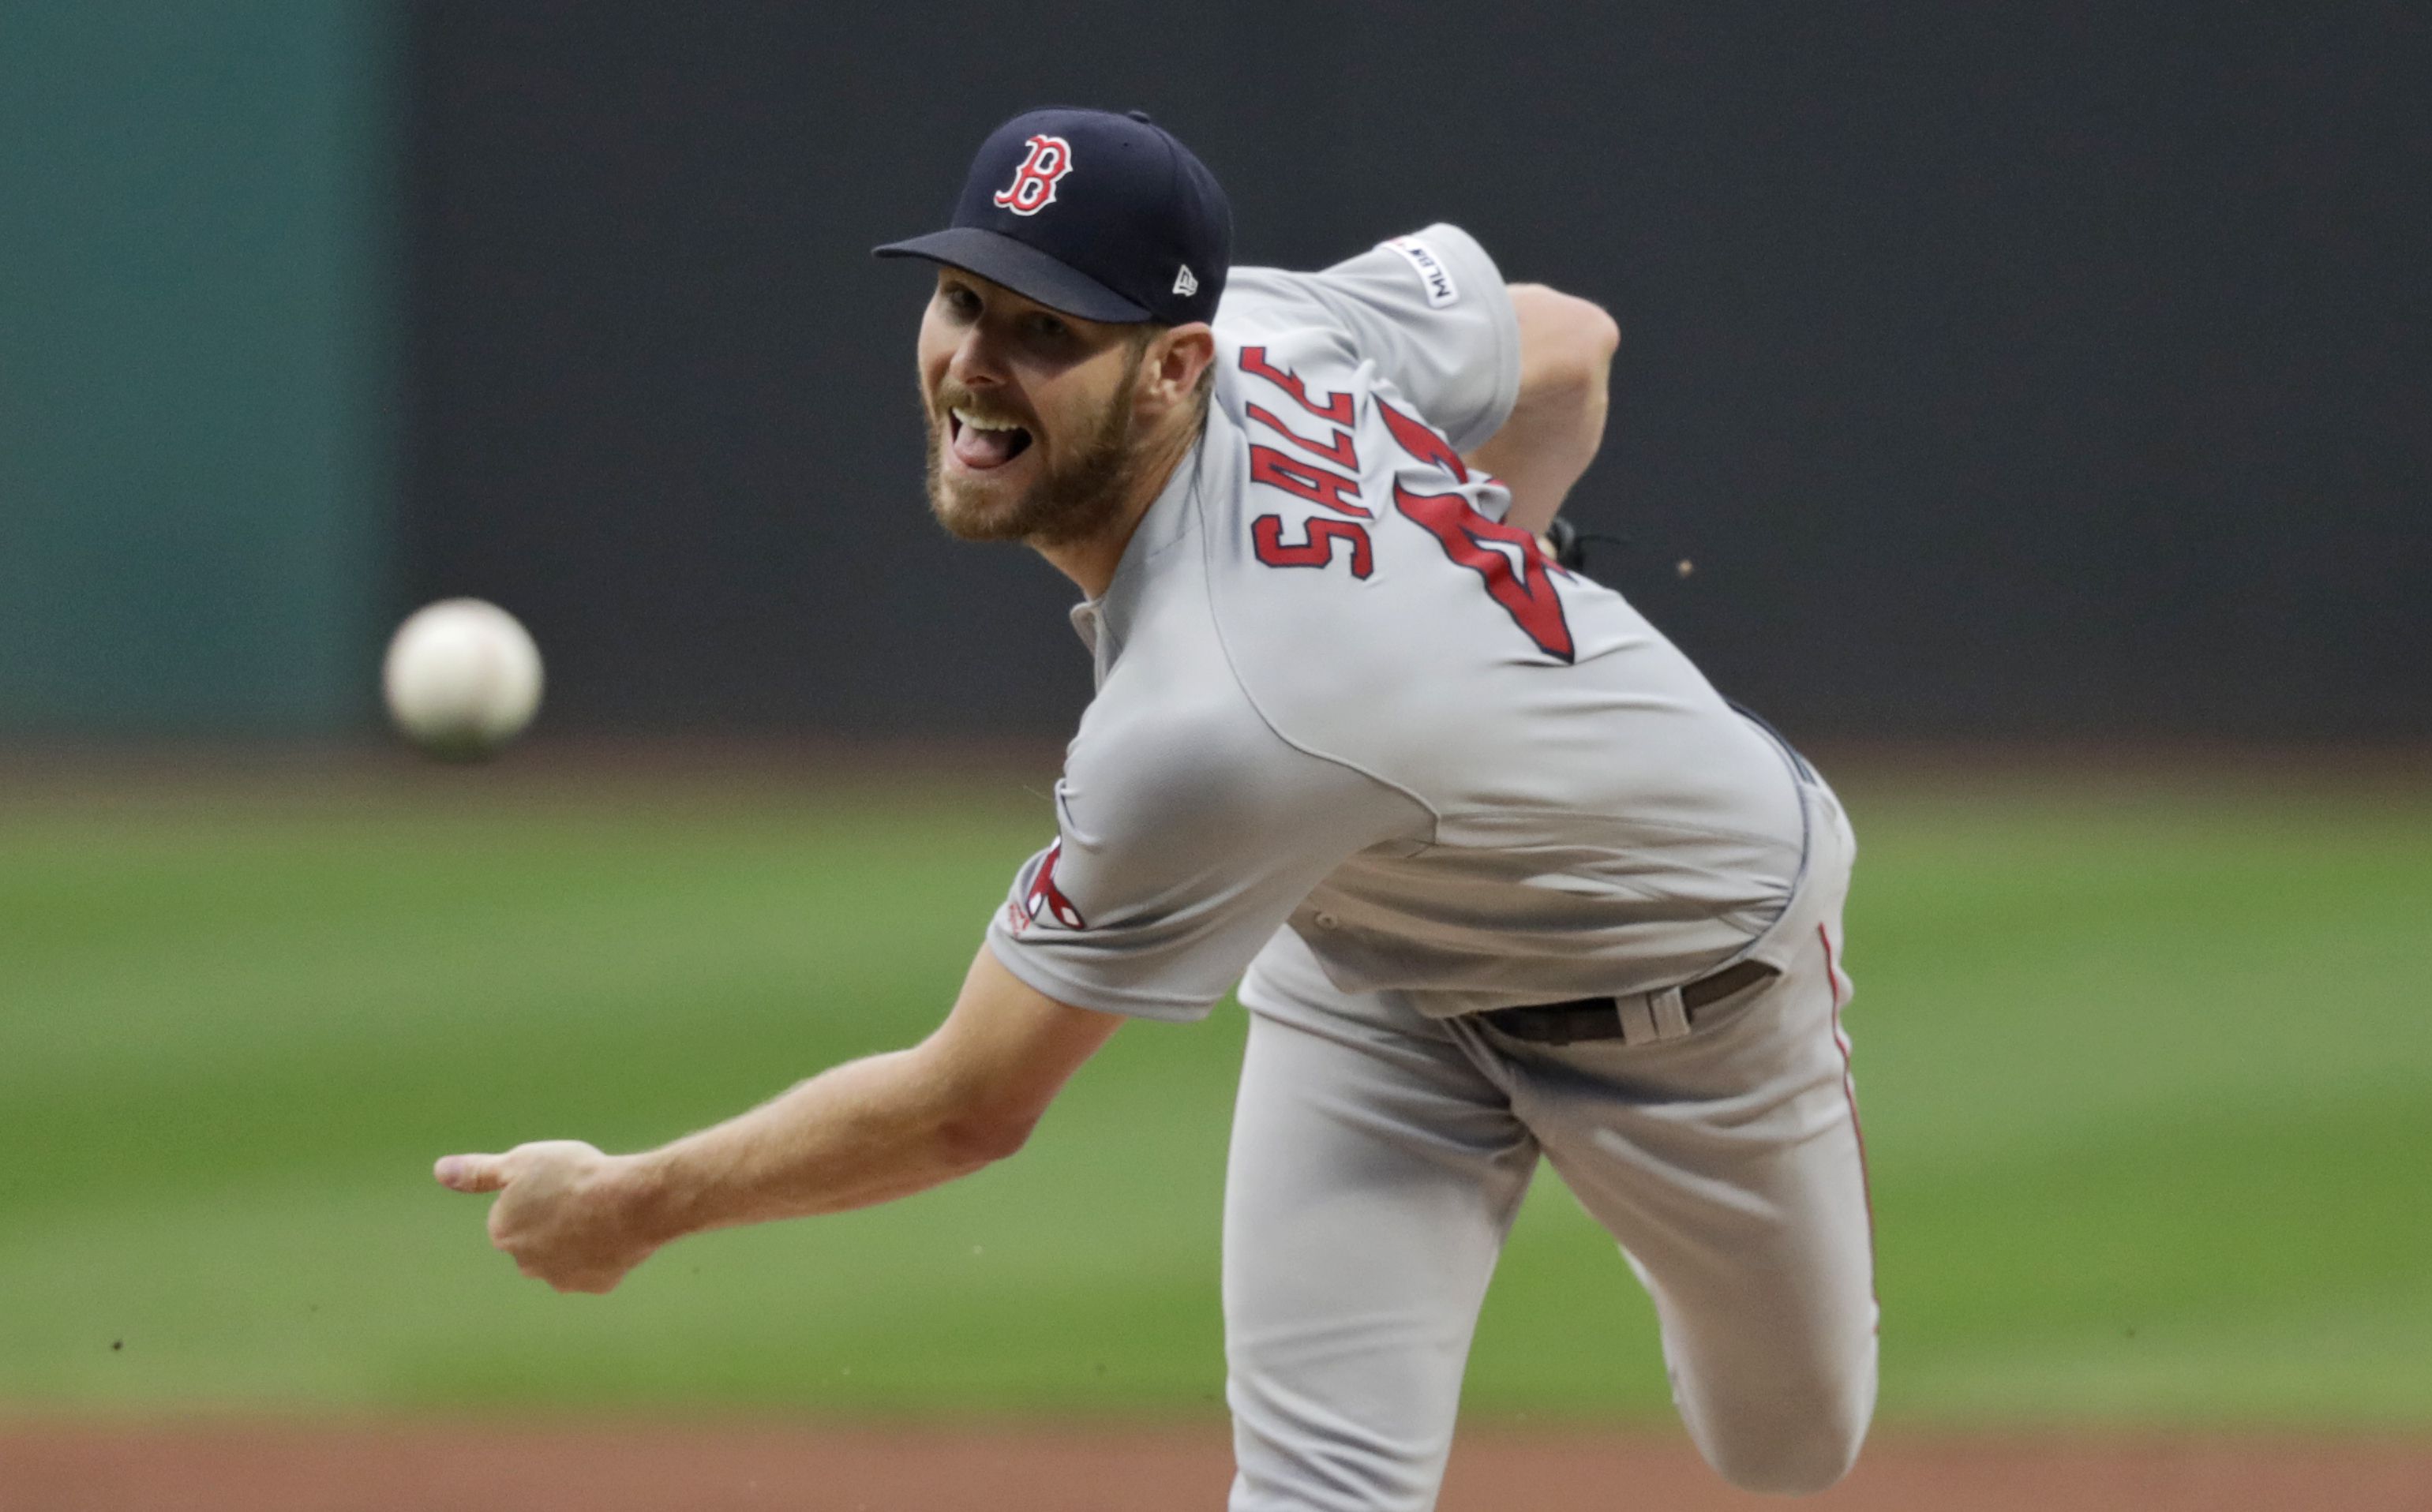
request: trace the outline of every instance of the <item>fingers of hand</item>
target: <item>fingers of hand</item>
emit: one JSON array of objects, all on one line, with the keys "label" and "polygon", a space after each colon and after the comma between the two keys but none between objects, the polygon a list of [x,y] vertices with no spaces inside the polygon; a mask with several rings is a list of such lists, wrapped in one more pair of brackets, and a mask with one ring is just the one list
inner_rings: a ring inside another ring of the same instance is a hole
[{"label": "fingers of hand", "polygon": [[434,1165],[434,1176],[442,1184],[462,1192],[483,1193],[502,1190],[509,1182],[533,1178],[562,1182],[571,1180],[602,1159],[600,1151],[585,1142],[567,1140],[553,1140],[519,1144],[502,1154],[471,1153],[444,1156]]},{"label": "fingers of hand", "polygon": [[453,1190],[468,1193],[486,1193],[501,1189],[506,1182],[502,1155],[469,1153],[446,1156],[436,1162],[432,1172],[439,1184]]},{"label": "fingers of hand", "polygon": [[500,1156],[453,1158],[483,1162],[487,1165],[458,1174],[489,1176],[489,1184],[458,1188],[499,1192],[487,1216],[486,1229],[492,1246],[514,1259],[519,1271],[562,1292],[607,1293],[649,1252],[627,1233],[612,1200],[593,1179],[608,1162],[595,1147],[577,1141],[541,1141],[518,1146]]}]

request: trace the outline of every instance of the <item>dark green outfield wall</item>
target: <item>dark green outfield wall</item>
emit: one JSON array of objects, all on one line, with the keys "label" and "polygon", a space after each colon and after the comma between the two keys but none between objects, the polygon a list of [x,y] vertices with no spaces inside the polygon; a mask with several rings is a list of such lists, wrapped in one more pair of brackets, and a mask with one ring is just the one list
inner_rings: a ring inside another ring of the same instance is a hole
[{"label": "dark green outfield wall", "polygon": [[372,693],[366,671],[390,604],[377,586],[390,513],[387,237],[391,16],[384,7],[334,0],[7,0],[0,4],[0,733],[318,732],[359,723]]}]

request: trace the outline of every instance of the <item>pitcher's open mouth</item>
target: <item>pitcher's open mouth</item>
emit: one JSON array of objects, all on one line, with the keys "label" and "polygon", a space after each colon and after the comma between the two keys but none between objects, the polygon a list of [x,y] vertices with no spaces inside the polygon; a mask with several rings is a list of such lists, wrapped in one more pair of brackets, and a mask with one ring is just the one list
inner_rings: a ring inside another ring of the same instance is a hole
[{"label": "pitcher's open mouth", "polygon": [[988,470],[1004,464],[1026,450],[1033,439],[1030,430],[1015,423],[992,417],[978,415],[957,406],[949,412],[951,449],[958,462],[972,470]]}]

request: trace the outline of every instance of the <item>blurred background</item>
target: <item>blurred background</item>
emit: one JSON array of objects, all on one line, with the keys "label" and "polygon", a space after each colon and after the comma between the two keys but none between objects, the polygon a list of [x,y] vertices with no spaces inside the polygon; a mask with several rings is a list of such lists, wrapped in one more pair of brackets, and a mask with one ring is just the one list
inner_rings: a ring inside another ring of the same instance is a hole
[{"label": "blurred background", "polygon": [[1597,561],[1726,686],[1806,738],[2347,741],[2432,734],[2425,337],[2432,241],[2423,19],[2407,7],[1990,6],[1959,22],[1933,7],[1501,7],[1219,4],[1166,28],[1126,5],[1072,4],[1019,25],[958,6],[233,3],[204,8],[9,0],[0,77],[1,327],[0,729],[15,734],[359,734],[373,712],[365,665],[405,608],[449,593],[491,596],[523,616],[550,654],[552,731],[1063,736],[1088,691],[1053,575],[1021,552],[957,550],[925,518],[909,348],[926,276],[868,259],[870,245],[944,222],[974,143],[1002,117],[1039,100],[1147,107],[1206,157],[1235,201],[1240,261],[1317,266],[1437,218],[1475,229],[1515,278],[1547,280],[1603,301],[1625,326],[1612,439],[1572,512],[1630,543]]},{"label": "blurred background", "polygon": [[[894,1210],[687,1243],[603,1305],[521,1284],[481,1242],[478,1206],[422,1184],[432,1154],[562,1134],[623,1148],[668,1137],[935,1021],[1012,868],[1047,832],[1056,751],[1089,693],[1059,578],[1023,551],[956,546],[926,518],[910,349],[925,278],[866,249],[942,223],[979,137],[1041,102],[1148,108],[1226,182],[1241,261],[1317,266],[1439,218],[1476,231],[1507,272],[1597,298],[1624,327],[1610,441],[1569,512],[1600,544],[1593,569],[1833,771],[1865,844],[1849,934],[1880,1220],[1889,1421],[2424,1427],[2432,1412],[2432,1038],[2424,983],[2432,961],[2432,23],[2404,5],[926,5],[0,0],[0,1408],[25,1413],[531,1407],[1205,1415],[1217,1413],[1216,1200],[1240,1015],[1121,1035],[1019,1162]],[[1646,1307],[1601,1237],[1548,1177],[1531,1201],[1481,1327],[1470,1401],[1483,1419],[1662,1420],[1665,1391]],[[424,769],[378,729],[380,647],[413,605],[469,593],[521,615],[549,661],[536,737],[487,769]]]}]

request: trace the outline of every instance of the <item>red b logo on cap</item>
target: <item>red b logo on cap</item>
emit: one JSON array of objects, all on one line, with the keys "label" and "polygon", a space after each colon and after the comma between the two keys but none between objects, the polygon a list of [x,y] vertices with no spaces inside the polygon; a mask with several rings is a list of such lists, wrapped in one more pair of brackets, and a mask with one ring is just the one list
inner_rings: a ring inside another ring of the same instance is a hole
[{"label": "red b logo on cap", "polygon": [[1013,182],[993,196],[993,203],[1019,215],[1031,216],[1055,200],[1056,184],[1072,167],[1070,143],[1061,137],[1040,134],[1027,138],[1028,154],[1018,169]]}]

